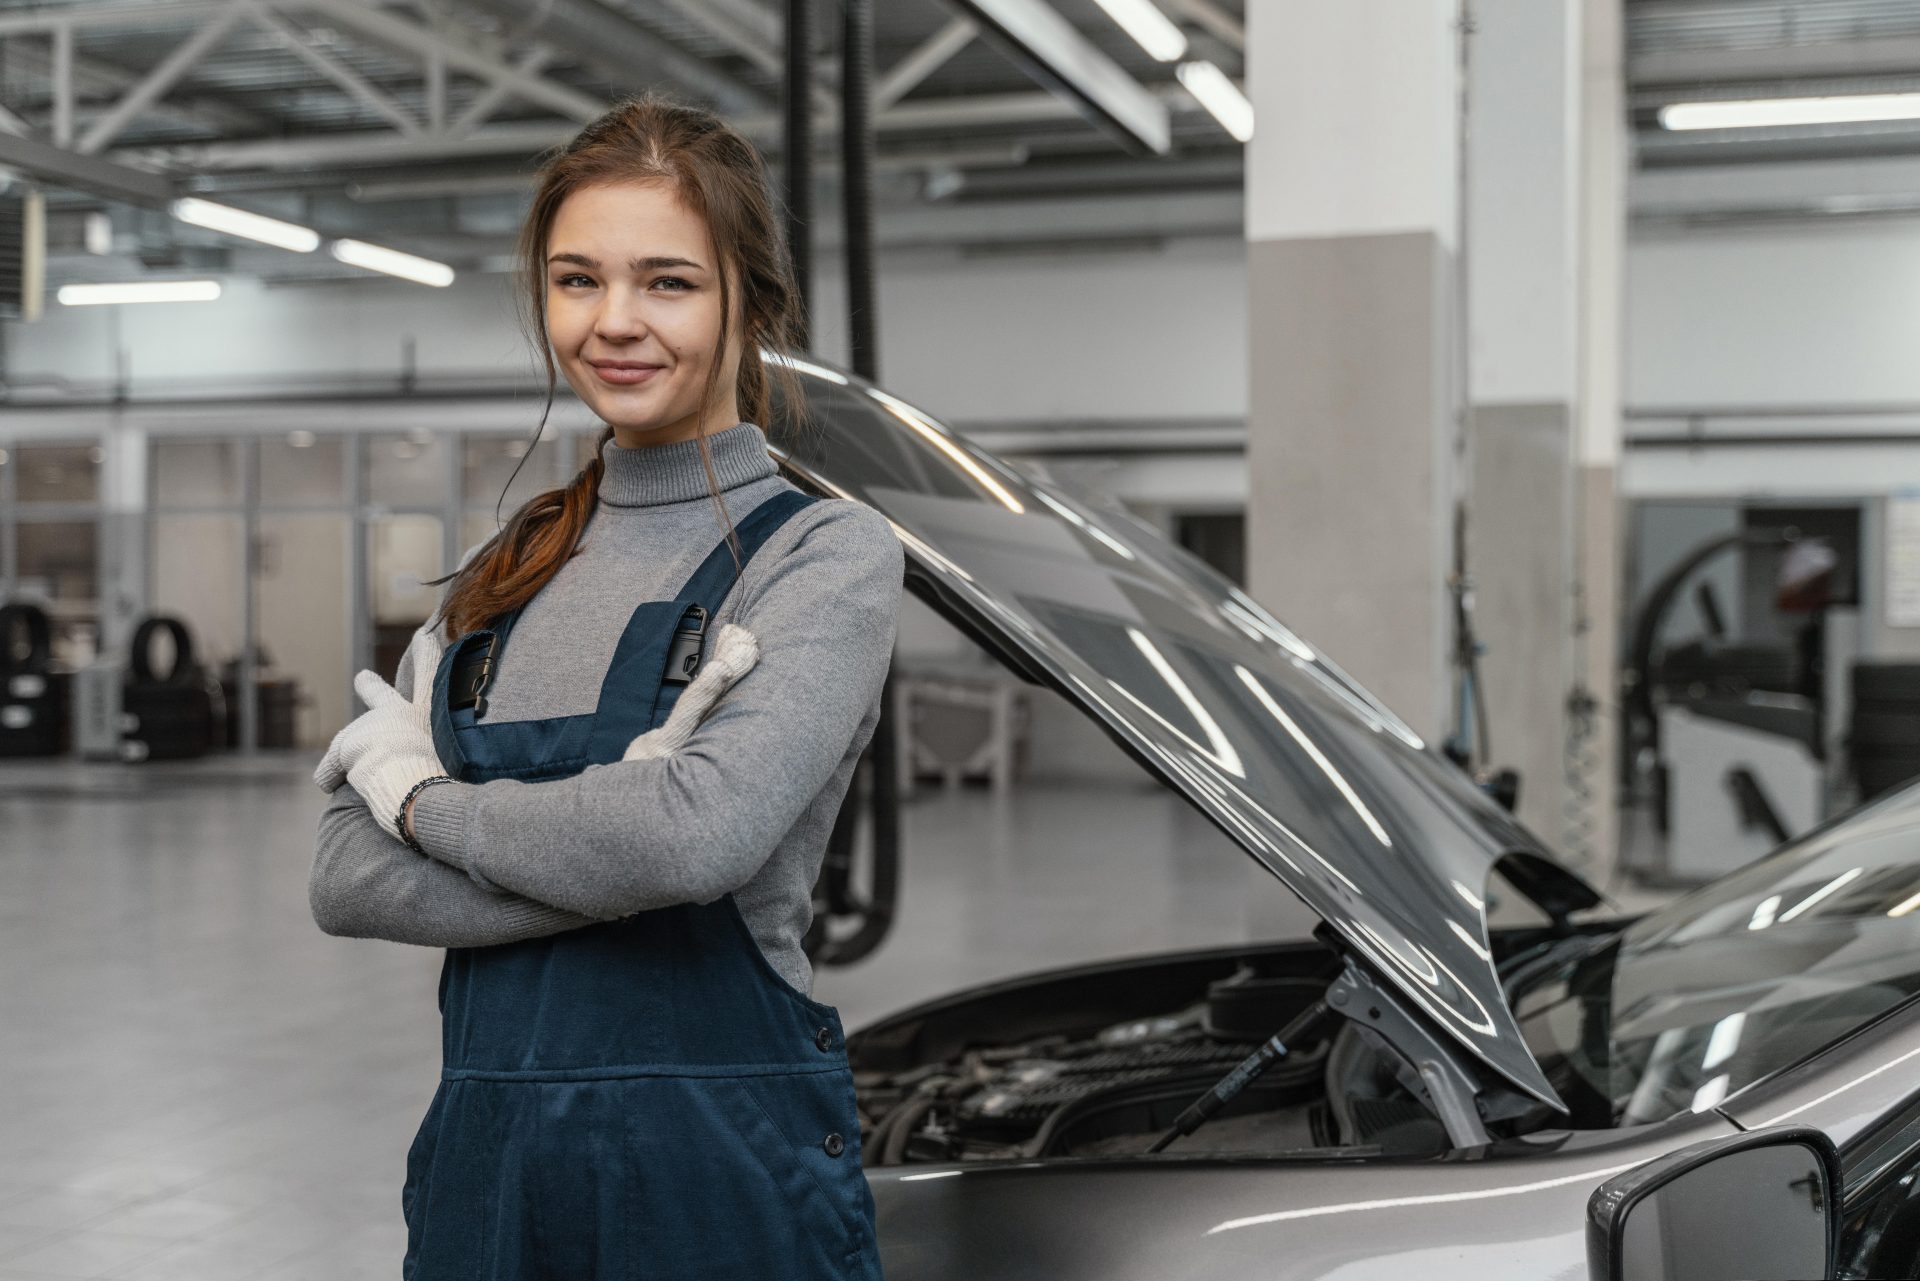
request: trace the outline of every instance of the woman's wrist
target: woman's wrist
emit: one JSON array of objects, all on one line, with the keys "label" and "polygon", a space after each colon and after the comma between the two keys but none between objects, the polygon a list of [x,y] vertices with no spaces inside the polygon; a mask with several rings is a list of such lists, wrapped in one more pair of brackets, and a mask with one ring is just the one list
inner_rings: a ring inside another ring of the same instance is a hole
[{"label": "woman's wrist", "polygon": [[456,781],[449,776],[437,773],[417,781],[408,792],[402,802],[396,824],[403,841],[416,852],[424,856],[429,856],[416,837],[412,825],[412,812],[414,804],[421,792],[431,784]]}]

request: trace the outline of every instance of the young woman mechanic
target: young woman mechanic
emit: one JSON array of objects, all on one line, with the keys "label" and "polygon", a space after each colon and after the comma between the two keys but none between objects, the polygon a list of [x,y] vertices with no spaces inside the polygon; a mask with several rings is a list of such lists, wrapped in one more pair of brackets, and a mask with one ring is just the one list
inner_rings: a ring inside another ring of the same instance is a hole
[{"label": "young woman mechanic", "polygon": [[812,498],[779,476],[764,433],[770,376],[788,379],[788,404],[802,403],[791,370],[758,354],[789,349],[798,300],[757,152],[715,116],[650,97],[628,100],[588,126],[543,168],[520,242],[529,315],[547,365],[550,408],[555,364],[603,423],[598,455],[569,486],[532,498],[455,572],[437,617],[414,636],[393,688],[367,670],[354,683],[370,709],[338,734],[315,778],[332,796],[320,824],[310,889],[315,917],[327,933],[444,947],[442,1079],[409,1153],[402,1200],[412,1281],[871,1280],[881,1277],[842,1026],[834,1007],[814,1001],[802,939],[827,835],[878,717],[902,585],[903,551],[884,516],[853,500]]}]

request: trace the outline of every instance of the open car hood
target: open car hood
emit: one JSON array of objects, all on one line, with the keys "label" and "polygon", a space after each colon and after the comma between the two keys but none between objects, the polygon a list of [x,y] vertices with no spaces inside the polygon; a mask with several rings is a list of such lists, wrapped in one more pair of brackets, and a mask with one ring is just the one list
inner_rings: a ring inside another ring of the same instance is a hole
[{"label": "open car hood", "polygon": [[1484,792],[1378,701],[1223,576],[1116,504],[1027,477],[898,398],[822,363],[792,361],[804,378],[817,431],[770,442],[799,481],[872,506],[889,518],[905,547],[909,586],[1025,678],[1060,691],[1272,872],[1450,1035],[1515,1088],[1559,1108],[1561,1102],[1527,1049],[1501,991],[1489,951],[1484,897],[1493,866],[1552,914],[1576,910],[1602,901]]}]

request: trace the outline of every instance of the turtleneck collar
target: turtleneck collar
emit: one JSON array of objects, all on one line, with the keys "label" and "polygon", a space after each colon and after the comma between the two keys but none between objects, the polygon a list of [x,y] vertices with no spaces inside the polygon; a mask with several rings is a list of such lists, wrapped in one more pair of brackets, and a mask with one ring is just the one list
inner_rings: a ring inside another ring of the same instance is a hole
[{"label": "turtleneck collar", "polygon": [[[599,501],[617,507],[640,507],[680,502],[708,496],[709,484],[697,439],[627,448],[610,439],[603,448],[604,470],[597,492]],[[759,425],[745,421],[707,436],[706,443],[720,489],[727,490],[776,474],[778,465],[767,449],[767,439]]]}]

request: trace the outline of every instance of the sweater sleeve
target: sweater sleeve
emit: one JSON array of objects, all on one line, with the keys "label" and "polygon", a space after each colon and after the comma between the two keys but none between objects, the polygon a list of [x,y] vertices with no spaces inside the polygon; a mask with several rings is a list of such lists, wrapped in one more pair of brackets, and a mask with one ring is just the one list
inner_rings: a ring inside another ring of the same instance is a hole
[{"label": "sweater sleeve", "polygon": [[429,853],[507,891],[585,915],[616,917],[678,903],[707,903],[748,883],[831,776],[882,689],[891,662],[904,569],[904,551],[885,516],[851,500],[826,500],[794,520],[806,522],[787,552],[772,542],[749,564],[736,619],[759,641],[758,661],[715,704],[676,753],[662,757],[593,765],[568,778],[536,782],[503,779],[477,784],[439,784],[422,791],[413,810],[413,831]]},{"label": "sweater sleeve", "polygon": [[[317,924],[325,933],[437,947],[491,946],[556,933],[595,923],[595,919],[487,887],[454,867],[419,854],[381,828],[358,793],[344,782],[333,794],[320,818],[309,884],[310,907]],[[395,687],[401,695],[411,697],[411,648],[400,664]]]}]

